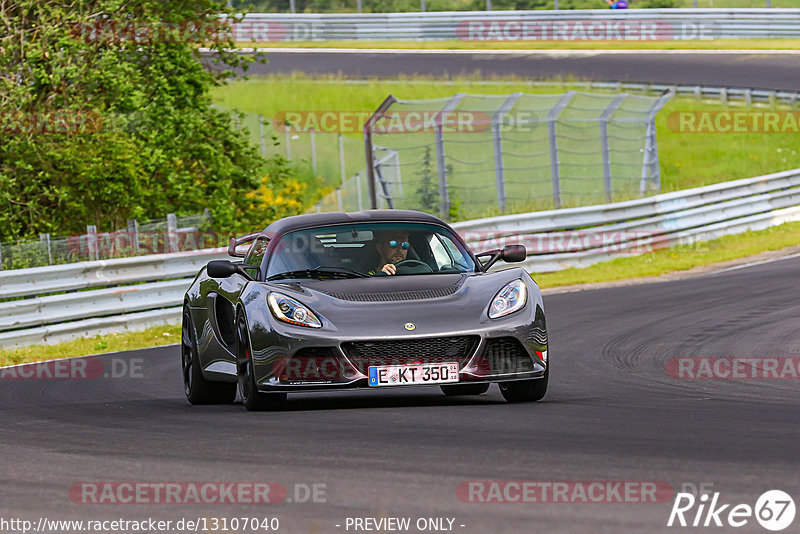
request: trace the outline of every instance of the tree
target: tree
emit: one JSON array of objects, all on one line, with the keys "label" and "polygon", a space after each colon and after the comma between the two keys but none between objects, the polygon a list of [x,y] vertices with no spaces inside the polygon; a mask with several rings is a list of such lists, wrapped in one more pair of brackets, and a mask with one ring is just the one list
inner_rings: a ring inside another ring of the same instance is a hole
[{"label": "tree", "polygon": [[[264,163],[242,132],[233,127],[232,114],[212,108],[208,88],[224,82],[234,68],[246,69],[248,59],[224,50],[233,47],[232,37],[217,14],[225,11],[224,2],[205,0],[47,0],[17,0],[0,4],[0,241],[37,235],[41,232],[66,233],[84,231],[87,223],[112,231],[125,226],[127,218],[157,218],[168,212],[187,214],[211,210],[218,228],[237,230],[252,224],[259,214],[248,213],[245,192],[257,187]],[[214,60],[202,58],[198,49],[201,42],[218,52]],[[203,61],[216,67],[204,68]]]}]

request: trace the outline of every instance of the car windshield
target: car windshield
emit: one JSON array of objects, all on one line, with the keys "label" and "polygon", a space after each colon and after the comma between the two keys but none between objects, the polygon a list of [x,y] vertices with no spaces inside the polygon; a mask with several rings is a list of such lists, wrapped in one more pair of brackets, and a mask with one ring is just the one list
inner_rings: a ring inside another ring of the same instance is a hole
[{"label": "car windshield", "polygon": [[[294,278],[353,278],[367,276],[436,274],[445,273],[476,272],[476,266],[468,252],[448,229],[436,225],[417,223],[362,223],[358,224],[338,225],[295,231],[282,236],[268,256],[267,280],[276,280]],[[387,264],[391,264],[394,268],[384,269]]]}]

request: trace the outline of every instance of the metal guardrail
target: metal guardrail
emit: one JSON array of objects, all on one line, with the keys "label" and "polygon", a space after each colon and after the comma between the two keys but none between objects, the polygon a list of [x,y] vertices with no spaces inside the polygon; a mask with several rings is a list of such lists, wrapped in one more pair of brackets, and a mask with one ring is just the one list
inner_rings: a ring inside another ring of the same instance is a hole
[{"label": "metal guardrail", "polygon": [[234,40],[241,42],[358,40],[453,40],[476,41],[565,40],[702,40],[744,38],[788,38],[800,36],[800,9],[773,9],[744,8],[736,9],[561,10],[521,11],[489,11],[368,14],[361,13],[341,14],[294,14],[250,13],[234,27]]},{"label": "metal guardrail", "polygon": [[[758,177],[734,181],[619,203],[505,216],[456,223],[452,226],[476,249],[491,249],[514,243],[528,244],[528,259],[521,265],[533,272],[546,272],[572,267],[582,267],[621,256],[638,254],[669,245],[701,242],[728,234],[761,229],[784,222],[800,220],[800,168]],[[133,330],[180,320],[182,297],[197,271],[210,260],[227,257],[221,248],[195,253],[165,254],[1,272],[0,274],[0,326],[0,347],[60,341],[112,331]]]},{"label": "metal guardrail", "polygon": [[619,203],[489,218],[453,224],[475,250],[498,248],[506,244],[526,244],[528,258],[523,265],[532,272],[548,272],[573,267],[584,267],[625,255],[636,255],[659,248],[681,244],[691,244],[749,230],[758,230],[777,224],[800,219],[800,169],[723,183]]}]

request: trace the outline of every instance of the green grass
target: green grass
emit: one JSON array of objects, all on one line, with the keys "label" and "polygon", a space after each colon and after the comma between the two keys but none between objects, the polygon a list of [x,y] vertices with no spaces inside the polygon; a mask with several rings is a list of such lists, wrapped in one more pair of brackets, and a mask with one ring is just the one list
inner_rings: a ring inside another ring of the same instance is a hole
[{"label": "green grass", "polygon": [[181,325],[168,325],[150,328],[142,331],[113,334],[83,338],[63,343],[48,345],[39,345],[10,349],[0,349],[0,366],[55,359],[131,350],[180,343]]},{"label": "green grass", "polygon": [[658,276],[750,256],[763,252],[779,250],[800,244],[800,222],[791,222],[763,230],[744,233],[722,237],[716,240],[687,245],[672,247],[633,257],[623,257],[584,268],[573,268],[551,273],[531,273],[542,289],[571,285],[616,281],[637,278]]},{"label": "green grass", "polygon": [[271,49],[290,48],[396,49],[401,50],[405,49],[488,50],[637,50],[642,49],[665,50],[794,50],[798,48],[797,39],[769,38],[755,38],[751,39],[685,40],[609,41],[470,41],[453,40],[433,41],[294,41],[272,42],[238,42],[237,48],[267,48]]}]

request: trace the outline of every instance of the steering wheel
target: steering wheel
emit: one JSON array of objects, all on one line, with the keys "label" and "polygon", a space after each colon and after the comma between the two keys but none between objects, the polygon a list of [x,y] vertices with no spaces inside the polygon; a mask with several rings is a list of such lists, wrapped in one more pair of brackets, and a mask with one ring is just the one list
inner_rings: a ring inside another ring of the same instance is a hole
[{"label": "steering wheel", "polygon": [[433,272],[431,268],[427,263],[413,259],[405,259],[395,264],[398,274],[402,268],[405,274],[414,274],[431,273]]}]

